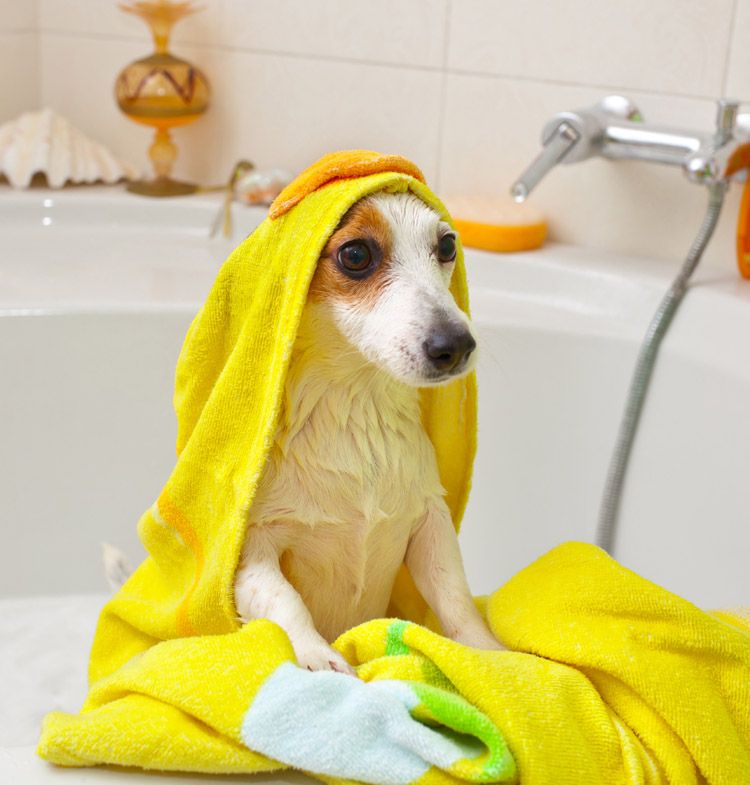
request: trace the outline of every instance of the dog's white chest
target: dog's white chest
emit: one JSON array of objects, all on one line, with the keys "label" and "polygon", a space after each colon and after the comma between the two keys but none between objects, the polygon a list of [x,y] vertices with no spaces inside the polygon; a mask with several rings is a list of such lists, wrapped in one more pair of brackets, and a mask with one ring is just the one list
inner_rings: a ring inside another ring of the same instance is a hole
[{"label": "dog's white chest", "polygon": [[298,389],[299,375],[291,373],[282,420],[251,513],[251,523],[277,528],[283,573],[305,602],[320,633],[330,640],[351,626],[385,613],[396,573],[402,563],[413,526],[423,516],[429,500],[442,495],[433,448],[422,427],[416,391],[371,375],[318,387],[310,373],[303,375],[305,390]]}]

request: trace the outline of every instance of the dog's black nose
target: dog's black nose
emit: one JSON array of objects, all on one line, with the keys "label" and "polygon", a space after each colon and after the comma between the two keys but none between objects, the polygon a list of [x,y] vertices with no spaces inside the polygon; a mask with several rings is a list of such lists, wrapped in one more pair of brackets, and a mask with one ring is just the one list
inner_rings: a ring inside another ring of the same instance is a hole
[{"label": "dog's black nose", "polygon": [[430,336],[423,344],[424,351],[431,365],[439,371],[448,372],[455,369],[465,362],[476,347],[476,342],[467,328],[462,325],[446,325],[434,330]]}]

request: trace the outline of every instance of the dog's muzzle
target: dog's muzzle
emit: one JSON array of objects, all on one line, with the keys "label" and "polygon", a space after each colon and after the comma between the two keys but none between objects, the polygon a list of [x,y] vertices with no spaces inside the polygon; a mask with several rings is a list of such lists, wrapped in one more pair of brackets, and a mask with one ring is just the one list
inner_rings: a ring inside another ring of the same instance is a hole
[{"label": "dog's muzzle", "polygon": [[476,346],[476,341],[467,328],[461,324],[446,324],[435,329],[423,344],[423,349],[428,362],[434,369],[443,373],[449,373],[465,365]]}]

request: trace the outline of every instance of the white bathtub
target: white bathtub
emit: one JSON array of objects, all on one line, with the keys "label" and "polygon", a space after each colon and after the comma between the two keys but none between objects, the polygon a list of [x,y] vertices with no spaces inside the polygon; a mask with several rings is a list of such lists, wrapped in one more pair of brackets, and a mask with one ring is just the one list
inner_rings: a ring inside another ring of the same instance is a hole
[{"label": "white bathtub", "polygon": [[[228,251],[262,218],[261,210],[235,210],[241,224],[232,243],[205,237],[218,202],[205,197],[153,202],[113,189],[78,189],[57,194],[0,192],[0,518],[4,544],[0,556],[0,630],[25,644],[0,643],[0,668],[18,668],[15,696],[27,697],[23,723],[15,722],[11,700],[0,710],[0,772],[19,782],[137,781],[119,773],[57,771],[35,759],[29,730],[34,716],[53,706],[75,710],[84,692],[83,674],[92,624],[102,597],[65,598],[69,595],[104,591],[99,544],[106,540],[125,548],[135,563],[141,556],[134,523],[156,496],[173,464],[175,428],[171,405],[172,372],[185,330]],[[675,247],[675,263],[619,257],[572,247],[551,246],[533,254],[500,256],[469,251],[467,257],[475,322],[480,332],[480,434],[474,488],[461,537],[470,582],[477,593],[488,592],[535,557],[565,539],[592,539],[602,486],[634,358],[644,330],[685,249]],[[703,606],[736,605],[749,600],[750,513],[750,284],[741,283],[727,263],[727,274],[700,273],[664,344],[628,475],[616,555],[627,565]],[[41,656],[38,642],[47,640],[51,648]]]}]

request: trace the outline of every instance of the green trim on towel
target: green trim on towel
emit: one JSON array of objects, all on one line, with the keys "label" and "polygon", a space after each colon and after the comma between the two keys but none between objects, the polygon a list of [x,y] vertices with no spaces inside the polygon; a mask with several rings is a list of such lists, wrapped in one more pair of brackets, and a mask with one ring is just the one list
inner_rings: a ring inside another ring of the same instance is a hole
[{"label": "green trim on towel", "polygon": [[410,649],[403,639],[403,634],[410,622],[398,619],[389,626],[387,631],[386,648],[385,652],[386,656],[392,656],[407,655],[411,653]]}]

